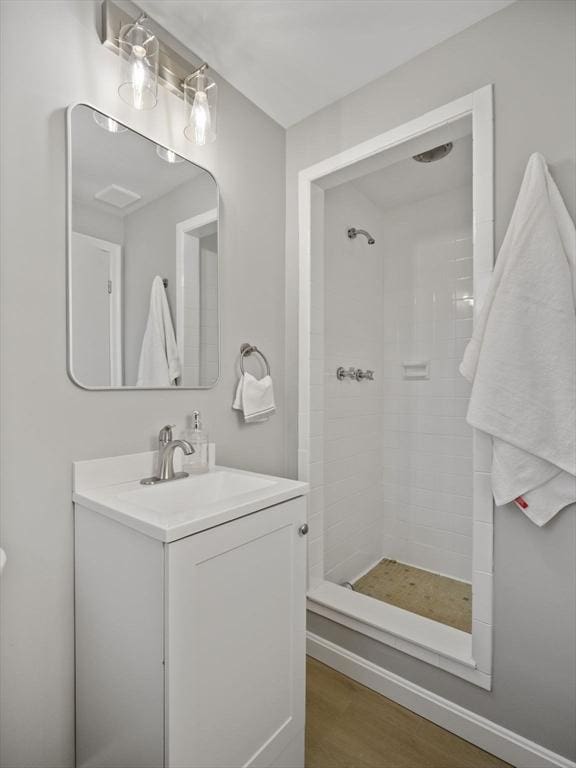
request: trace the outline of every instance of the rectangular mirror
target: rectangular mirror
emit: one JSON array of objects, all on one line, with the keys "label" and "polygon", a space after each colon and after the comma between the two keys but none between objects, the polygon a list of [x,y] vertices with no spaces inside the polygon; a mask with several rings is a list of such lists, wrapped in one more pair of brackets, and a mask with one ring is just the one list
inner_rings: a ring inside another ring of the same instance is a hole
[{"label": "rectangular mirror", "polygon": [[70,108],[68,116],[68,366],[70,378],[86,389],[131,388],[206,388],[215,385],[219,375],[218,253],[218,188],[212,174],[90,107],[82,104]]}]

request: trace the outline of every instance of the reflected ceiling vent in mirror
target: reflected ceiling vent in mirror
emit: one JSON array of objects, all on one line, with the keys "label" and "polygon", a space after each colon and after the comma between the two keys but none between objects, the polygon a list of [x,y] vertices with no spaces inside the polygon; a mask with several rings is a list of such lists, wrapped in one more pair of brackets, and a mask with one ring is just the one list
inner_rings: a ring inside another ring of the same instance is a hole
[{"label": "reflected ceiling vent in mirror", "polygon": [[158,82],[185,101],[184,122],[184,135],[193,144],[200,146],[213,142],[216,137],[217,97],[217,84],[207,73],[208,66],[190,52],[190,60],[180,55],[161,38],[162,31],[144,12],[136,18],[110,0],[105,0],[103,7],[103,44],[120,55],[121,63],[121,75],[118,93],[121,99],[134,108],[140,110],[152,109],[156,106],[158,98]]},{"label": "reflected ceiling vent in mirror", "polygon": [[120,186],[112,184],[94,194],[95,199],[121,209],[141,199],[141,195],[138,194]]},{"label": "reflected ceiling vent in mirror", "polygon": [[180,163],[185,160],[173,151],[160,145],[156,145],[156,152],[159,157],[166,162],[172,164]]},{"label": "reflected ceiling vent in mirror", "polygon": [[94,109],[93,114],[94,122],[100,127],[109,132],[115,134],[123,133],[127,131],[127,128],[113,119],[95,110]]}]

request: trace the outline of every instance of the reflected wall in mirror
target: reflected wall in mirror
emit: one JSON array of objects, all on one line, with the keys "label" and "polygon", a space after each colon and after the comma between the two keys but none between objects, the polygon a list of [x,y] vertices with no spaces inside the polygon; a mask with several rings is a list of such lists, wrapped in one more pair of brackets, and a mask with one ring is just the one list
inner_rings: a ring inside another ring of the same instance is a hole
[{"label": "reflected wall in mirror", "polygon": [[69,110],[69,172],[68,291],[69,373],[74,382],[85,388],[162,387],[200,388],[214,386],[219,376],[218,258],[218,187],[209,172],[86,105],[76,105]]}]

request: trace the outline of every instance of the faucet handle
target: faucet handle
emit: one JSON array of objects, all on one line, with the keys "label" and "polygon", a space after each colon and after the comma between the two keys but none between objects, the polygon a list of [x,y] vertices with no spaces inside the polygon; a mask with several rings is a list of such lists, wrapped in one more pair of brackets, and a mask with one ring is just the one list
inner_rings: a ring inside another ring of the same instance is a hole
[{"label": "faucet handle", "polygon": [[177,425],[171,424],[173,425],[167,425],[162,428],[159,433],[159,444],[165,445],[172,441],[173,437],[172,429]]}]

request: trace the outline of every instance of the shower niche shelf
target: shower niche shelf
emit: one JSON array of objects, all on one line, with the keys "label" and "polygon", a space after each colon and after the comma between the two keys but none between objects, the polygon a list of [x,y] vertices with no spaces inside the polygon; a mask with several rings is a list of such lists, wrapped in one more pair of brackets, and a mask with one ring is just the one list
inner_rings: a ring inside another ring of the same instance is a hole
[{"label": "shower niche shelf", "polygon": [[428,380],[430,377],[430,360],[425,361],[415,362],[402,362],[402,378],[406,380],[412,379],[419,380]]}]

